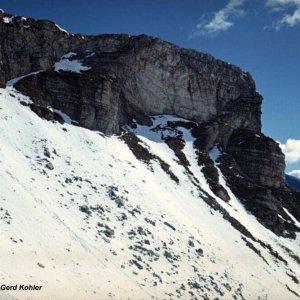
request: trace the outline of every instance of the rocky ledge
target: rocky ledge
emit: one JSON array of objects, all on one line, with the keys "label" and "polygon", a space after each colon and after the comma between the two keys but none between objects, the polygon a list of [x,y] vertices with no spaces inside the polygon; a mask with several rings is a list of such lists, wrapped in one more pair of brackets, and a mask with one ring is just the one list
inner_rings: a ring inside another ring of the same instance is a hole
[{"label": "rocky ledge", "polygon": [[[216,144],[224,154],[221,165],[225,167],[230,160],[230,169],[224,167],[224,172],[232,189],[263,224],[278,234],[282,234],[288,227],[282,225],[278,217],[283,202],[287,202],[295,210],[299,210],[299,196],[285,186],[284,157],[277,143],[261,133],[261,109],[262,97],[256,90],[254,81],[249,73],[244,72],[240,68],[191,49],[184,49],[159,39],[147,36],[111,35],[88,36],[77,34],[69,34],[50,21],[42,21],[10,15],[0,12],[0,86],[5,86],[6,82],[16,77],[25,76],[9,83],[34,101],[35,112],[44,111],[48,106],[68,114],[78,125],[107,134],[118,134],[123,126],[136,122],[140,124],[151,126],[151,116],[162,114],[173,114],[193,121],[193,133],[196,140],[195,145],[199,152],[199,164],[205,167],[206,177],[218,196],[227,201],[229,196],[218,188],[218,177],[209,161],[208,153]],[[168,145],[175,151],[180,152],[176,147],[180,142],[168,141]]]}]

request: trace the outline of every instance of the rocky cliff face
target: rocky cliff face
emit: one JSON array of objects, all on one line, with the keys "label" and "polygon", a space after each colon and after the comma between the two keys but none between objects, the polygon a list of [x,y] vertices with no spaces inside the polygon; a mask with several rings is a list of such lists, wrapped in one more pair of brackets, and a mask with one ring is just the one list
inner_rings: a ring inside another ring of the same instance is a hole
[{"label": "rocky cliff face", "polygon": [[[6,14],[0,12],[0,85],[4,86],[7,81],[20,76],[28,75],[14,84],[15,88],[32,99],[36,107],[51,107],[67,114],[81,126],[108,134],[115,134],[121,131],[122,126],[137,123],[150,126],[152,122],[150,116],[164,114],[176,115],[196,122],[193,130],[199,152],[199,165],[205,166],[211,187],[226,200],[229,196],[218,188],[218,175],[213,168],[207,156],[208,151],[216,145],[230,157],[236,166],[236,173],[248,183],[252,192],[258,187],[264,191],[264,203],[273,203],[271,213],[272,217],[266,225],[279,234],[285,230],[284,226],[277,226],[279,208],[282,202],[275,200],[272,189],[286,189],[284,181],[284,156],[275,142],[261,133],[261,107],[262,97],[256,90],[252,77],[237,67],[190,49],[183,49],[159,39],[146,36],[110,35],[88,36],[67,34],[51,21],[39,21]],[[253,194],[242,193],[239,196],[249,202],[253,198]],[[228,178],[233,178],[229,171]]]},{"label": "rocky cliff face", "polygon": [[255,133],[248,130],[243,130],[241,129],[234,132],[230,137],[227,149],[233,156],[239,165],[242,165],[245,172],[249,177],[260,183],[264,186],[274,187],[278,187],[282,186],[282,179],[284,176],[285,162],[280,147],[271,139],[262,134]]},{"label": "rocky cliff face", "polygon": [[[61,106],[69,113],[86,127],[103,131],[109,134],[119,131],[119,126],[125,124],[127,118],[140,114],[152,115],[161,113],[174,114],[201,122],[207,122],[217,117],[227,115],[232,116],[235,121],[232,125],[237,128],[244,127],[257,131],[261,129],[260,118],[260,112],[261,96],[256,92],[254,82],[249,74],[244,72],[239,68],[192,50],[182,49],[161,40],[145,36],[132,37],[124,35],[85,36],[75,35],[70,35],[60,30],[54,23],[47,21],[37,21],[2,14],[0,25],[1,45],[1,61],[3,67],[1,71],[2,85],[7,80],[33,72],[42,70],[47,74],[37,74],[38,78],[26,80],[27,85],[36,84],[46,79],[48,83],[42,91],[48,95],[47,99],[34,95],[36,100],[45,105],[53,105],[56,100],[63,92],[69,96],[64,100],[60,99]],[[89,66],[91,69],[77,76],[69,72],[64,72],[63,76],[53,70],[52,65],[68,52],[76,53],[69,61],[80,59],[84,65]],[[109,115],[109,120],[116,124],[107,127],[103,121],[102,107],[115,111],[113,118]],[[91,83],[87,92],[81,88],[87,83]],[[79,93],[75,86],[80,87]],[[55,90],[50,87],[57,86]],[[5,18],[10,21],[4,22]]]}]

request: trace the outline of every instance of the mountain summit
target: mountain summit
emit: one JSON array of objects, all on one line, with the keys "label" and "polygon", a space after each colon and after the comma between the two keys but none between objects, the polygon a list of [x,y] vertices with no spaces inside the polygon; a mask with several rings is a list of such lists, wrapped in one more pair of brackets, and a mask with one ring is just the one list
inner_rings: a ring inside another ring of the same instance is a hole
[{"label": "mountain summit", "polygon": [[[300,223],[300,194],[285,185],[284,156],[276,142],[261,132],[261,110],[262,96],[257,92],[251,75],[232,65],[191,49],[184,49],[159,39],[147,36],[109,35],[88,36],[68,33],[52,22],[36,20],[7,14],[0,10],[0,127],[1,133],[0,156],[1,224],[2,240],[1,297],[11,299],[173,299],[297,299],[300,295],[299,281],[300,267],[299,239]],[[20,290],[20,284],[43,287],[39,289]]]}]

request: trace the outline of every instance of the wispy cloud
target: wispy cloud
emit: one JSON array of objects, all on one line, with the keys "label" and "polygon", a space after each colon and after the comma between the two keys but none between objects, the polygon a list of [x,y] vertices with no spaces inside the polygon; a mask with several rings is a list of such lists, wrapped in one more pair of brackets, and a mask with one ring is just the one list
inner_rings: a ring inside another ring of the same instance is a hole
[{"label": "wispy cloud", "polygon": [[[227,31],[234,26],[238,18],[246,15],[245,3],[250,1],[246,0],[228,0],[227,5],[219,10],[211,14],[202,14],[198,23],[194,28],[189,36],[191,38],[199,36],[206,36],[213,37],[217,35],[218,33]],[[277,15],[276,20],[270,25],[266,25],[263,29],[271,28],[279,31],[283,26],[293,27],[300,23],[300,0],[261,0],[261,5],[258,9],[261,11],[272,13]]]},{"label": "wispy cloud", "polygon": [[230,0],[226,6],[213,14],[212,18],[207,18],[207,15],[204,14],[200,19],[200,21],[196,26],[190,36],[190,38],[198,36],[213,36],[222,31],[226,31],[234,25],[234,19],[241,16],[245,15],[245,11],[243,8],[244,3],[248,0]]},{"label": "wispy cloud", "polygon": [[290,139],[289,138],[285,144],[279,144],[282,150],[285,155],[285,159],[287,164],[289,164],[296,163],[300,161],[300,140]]},{"label": "wispy cloud", "polygon": [[289,175],[296,177],[300,179],[300,170],[294,170],[290,172],[288,172],[288,176]]},{"label": "wispy cloud", "polygon": [[283,26],[286,26],[293,27],[299,23],[300,23],[300,0],[267,0],[266,3],[266,7],[270,9],[273,11],[278,12],[284,14],[279,19],[274,22],[272,27],[276,29],[276,30],[280,30]]}]

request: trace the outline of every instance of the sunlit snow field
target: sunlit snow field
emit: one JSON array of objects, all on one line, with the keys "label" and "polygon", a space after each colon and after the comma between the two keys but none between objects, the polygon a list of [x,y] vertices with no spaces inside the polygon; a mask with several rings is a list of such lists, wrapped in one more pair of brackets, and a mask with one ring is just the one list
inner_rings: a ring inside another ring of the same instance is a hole
[{"label": "sunlit snow field", "polygon": [[[167,175],[154,159],[150,166],[137,159],[119,136],[108,136],[76,126],[43,120],[33,113],[28,106],[21,105],[20,101],[27,102],[31,101],[10,86],[0,90],[0,235],[1,240],[0,261],[0,271],[1,285],[34,284],[44,286],[40,291],[0,291],[0,299],[176,299],[234,299],[294,299],[298,299],[294,292],[300,294],[299,285],[291,277],[299,278],[300,268],[294,259],[284,250],[283,245],[299,256],[299,236],[294,240],[278,237],[259,223],[243,206],[228,188],[220,170],[221,183],[232,199],[227,203],[215,197],[197,163],[192,136],[188,129],[181,128],[186,142],[184,152],[190,164],[190,169],[198,180],[203,190],[217,200],[220,205],[250,231],[254,237],[269,244],[287,263],[277,260],[258,243],[251,241],[261,253],[263,259],[247,246],[239,231],[233,228],[218,211],[214,210],[203,201],[197,187],[193,184],[171,149],[162,140],[161,134],[173,135],[172,131],[152,132],[151,127],[141,126],[131,130],[139,137],[144,147],[167,163],[179,180],[178,184]],[[177,117],[171,116],[159,116],[153,119],[155,127]],[[215,147],[210,154],[216,166],[219,150]]]}]

